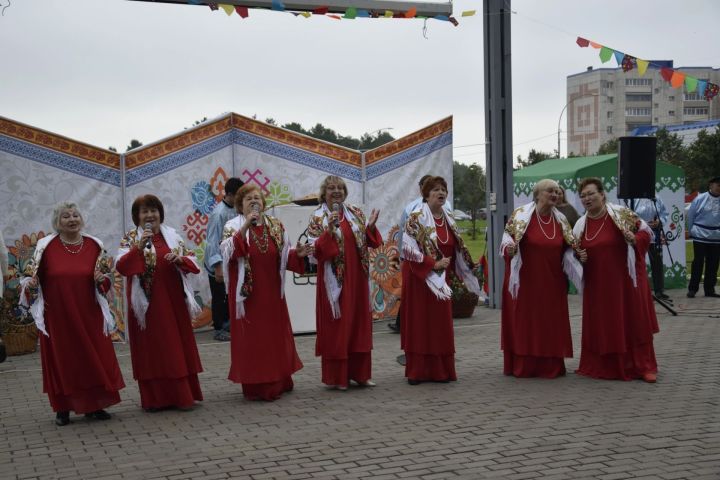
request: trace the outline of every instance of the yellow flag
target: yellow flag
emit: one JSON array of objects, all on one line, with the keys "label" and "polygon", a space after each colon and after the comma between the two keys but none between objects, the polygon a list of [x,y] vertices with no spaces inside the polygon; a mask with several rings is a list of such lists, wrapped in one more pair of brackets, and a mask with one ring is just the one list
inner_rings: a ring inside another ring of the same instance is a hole
[{"label": "yellow flag", "polygon": [[463,11],[461,16],[464,17],[474,16],[476,14],[476,10],[470,10],[468,11]]},{"label": "yellow flag", "polygon": [[229,17],[233,12],[234,10],[234,6],[233,5],[225,4],[219,4],[218,6],[222,8],[226,13]]},{"label": "yellow flag", "polygon": [[642,76],[644,75],[646,71],[649,64],[649,62],[648,61],[637,58],[636,62],[638,69],[639,75]]},{"label": "yellow flag", "polygon": [[312,14],[309,12],[302,12],[299,14],[305,18],[310,18]]},{"label": "yellow flag", "polygon": [[386,10],[384,16],[386,18],[392,18],[393,16],[393,12],[388,10]]}]

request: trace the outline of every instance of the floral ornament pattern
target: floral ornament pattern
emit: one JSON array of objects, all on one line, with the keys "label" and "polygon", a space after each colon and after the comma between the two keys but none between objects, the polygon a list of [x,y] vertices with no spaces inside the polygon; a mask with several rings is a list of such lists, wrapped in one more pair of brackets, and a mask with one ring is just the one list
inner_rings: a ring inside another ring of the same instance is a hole
[{"label": "floral ornament pattern", "polygon": [[203,215],[209,215],[216,204],[215,198],[211,191],[211,185],[205,181],[201,181],[192,186],[191,194],[193,209]]},{"label": "floral ornament pattern", "polygon": [[23,324],[32,323],[32,317],[26,309],[19,305],[19,283],[20,279],[26,272],[30,272],[34,273],[34,266],[32,260],[38,241],[47,235],[42,230],[28,235],[24,234],[20,240],[16,240],[14,245],[8,245],[8,273],[11,278],[5,285],[5,291],[0,293],[0,299],[3,322],[12,320]]},{"label": "floral ornament pattern", "polygon": [[207,227],[209,220],[208,215],[202,213],[196,210],[186,217],[186,222],[183,226],[183,231],[188,239],[198,245],[203,243],[207,236]]},{"label": "floral ornament pattern", "polygon": [[401,277],[399,253],[397,245],[398,240],[399,226],[394,226],[388,234],[388,241],[376,249],[369,249],[371,288],[371,300],[373,308],[373,316],[375,320],[395,317],[399,310],[401,291]]},{"label": "floral ornament pattern", "polygon": [[222,167],[218,167],[214,173],[210,181],[210,192],[214,195],[215,203],[219,203],[223,198],[225,194],[224,186],[229,178],[227,174]]},{"label": "floral ornament pattern", "polygon": [[124,277],[121,275],[113,268],[111,277],[113,294],[112,298],[109,302],[110,309],[115,321],[116,327],[116,331],[111,334],[111,339],[116,342],[125,342],[125,328],[124,309],[123,305],[124,299]]},{"label": "floral ornament pattern", "polygon": [[[147,249],[143,249],[145,268],[144,272],[139,275],[140,283],[147,298],[148,302],[151,300],[153,278],[157,260],[156,255],[152,250]],[[136,246],[139,240],[137,230],[132,229],[120,240],[120,248],[130,250],[137,247]]]},{"label": "floral ornament pattern", "polygon": [[285,184],[281,184],[276,181],[272,181],[269,185],[268,190],[270,191],[266,197],[267,205],[269,207],[286,204],[292,202],[292,195],[290,191],[290,186]]}]

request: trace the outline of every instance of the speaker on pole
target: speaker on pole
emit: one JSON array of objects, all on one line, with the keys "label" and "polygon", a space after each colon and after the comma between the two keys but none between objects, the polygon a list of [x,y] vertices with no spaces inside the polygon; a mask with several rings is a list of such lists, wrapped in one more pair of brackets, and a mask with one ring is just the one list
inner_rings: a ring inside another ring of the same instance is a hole
[{"label": "speaker on pole", "polygon": [[656,150],[657,138],[653,136],[645,137],[620,137],[618,145],[618,186],[617,197],[622,199],[639,198],[655,198],[656,156]]}]

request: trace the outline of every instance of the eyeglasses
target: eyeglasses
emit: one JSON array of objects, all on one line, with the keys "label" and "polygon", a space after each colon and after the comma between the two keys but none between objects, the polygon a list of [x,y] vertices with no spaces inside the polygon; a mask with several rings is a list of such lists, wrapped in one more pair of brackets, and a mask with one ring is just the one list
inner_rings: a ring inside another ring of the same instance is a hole
[{"label": "eyeglasses", "polygon": [[596,191],[592,192],[587,192],[580,195],[581,200],[582,199],[590,197],[598,193],[599,192]]}]

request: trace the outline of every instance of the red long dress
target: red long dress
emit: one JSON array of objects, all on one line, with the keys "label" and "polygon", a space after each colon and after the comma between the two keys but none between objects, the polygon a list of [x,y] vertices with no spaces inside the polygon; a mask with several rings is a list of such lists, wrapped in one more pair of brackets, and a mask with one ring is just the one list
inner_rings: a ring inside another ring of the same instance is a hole
[{"label": "red long dress", "polygon": [[[372,319],[369,301],[369,277],[364,273],[352,229],[347,220],[340,221],[340,228],[343,236],[345,269],[339,301],[340,307],[340,318],[333,318],[324,283],[324,262],[329,261],[340,254],[339,245],[335,237],[327,230],[315,241],[315,256],[318,262],[318,275],[316,299],[316,323],[317,327],[316,348],[316,356],[321,356],[322,382],[328,385],[348,386],[350,379],[362,384],[371,379]],[[366,229],[366,245],[371,248],[378,248],[382,243],[382,238],[377,228]]]},{"label": "red long dress", "polygon": [[38,272],[39,279],[45,301],[44,319],[49,338],[40,333],[41,358],[43,373],[43,389],[48,397],[54,412],[74,411],[79,414],[90,413],[118,403],[120,399],[118,391],[125,386],[111,340],[104,335],[103,315],[95,297],[95,286],[94,273],[96,260],[100,252],[100,247],[86,236],[81,252],[75,255],[70,254],[65,250],[58,237],[48,244],[42,258]]},{"label": "red long dress", "polygon": [[[261,252],[256,242],[251,240],[249,244],[239,232],[233,236],[234,250],[229,267],[229,288],[228,303],[232,318],[231,327],[231,365],[228,380],[242,384],[243,395],[250,400],[274,400],[293,388],[292,374],[304,367],[296,351],[286,300],[280,297],[281,276],[279,272],[280,258],[275,242],[268,236],[267,252]],[[236,260],[241,257],[249,262],[252,274],[252,292],[244,302],[245,317],[241,319],[235,317],[235,293],[238,286],[238,266]],[[286,269],[300,273],[304,271],[303,260],[291,248]],[[257,237],[262,239],[264,225],[251,227]]]},{"label": "red long dress", "polygon": [[552,220],[553,224],[541,225],[533,214],[520,244],[522,263],[518,293],[514,300],[508,289],[511,257],[505,256],[505,276],[503,284],[501,342],[504,358],[504,374],[519,377],[555,378],[566,373],[564,358],[571,358],[573,354],[567,296],[567,279],[563,271],[563,254],[567,246],[564,241],[561,224],[551,215],[540,218],[545,222]]},{"label": "red long dress", "polygon": [[[185,301],[181,277],[175,265],[165,260],[164,256],[172,251],[159,232],[151,237],[157,256],[149,307],[146,313],[146,328],[141,330],[132,308],[127,309],[129,315],[128,328],[134,379],[138,381],[142,408],[149,409],[172,407],[187,408],[203,398],[198,379],[198,373],[203,371]],[[142,274],[145,269],[143,254],[136,248],[131,248],[130,252],[118,260],[115,268],[130,281],[132,276]],[[198,273],[199,269],[188,259],[184,259],[181,269],[186,272]],[[127,288],[128,305],[132,305],[131,288]]]},{"label": "red long dress", "polygon": [[581,238],[581,248],[587,249],[588,259],[584,266],[584,279],[582,347],[579,368],[576,373],[596,378],[629,380],[639,378],[646,373],[658,373],[653,344],[653,334],[659,331],[646,273],[645,256],[651,239],[646,232],[640,231],[635,235],[636,240],[635,251],[636,255],[637,289],[633,285],[627,269],[627,244],[622,234],[611,219],[592,219],[587,216],[587,224]]},{"label": "red long dress", "polygon": [[[451,300],[439,300],[426,284],[426,277],[431,272],[436,260],[430,256],[424,256],[423,262],[402,261],[402,273],[401,332],[401,348],[405,351],[406,359],[405,375],[409,380],[420,381],[457,381],[454,356],[455,350]],[[447,238],[447,242],[437,241],[438,246],[444,257],[449,257],[451,260],[446,270],[446,281],[449,282],[450,275],[454,273],[457,242],[452,232],[446,225],[439,226],[436,218],[436,229],[439,240]]]}]

